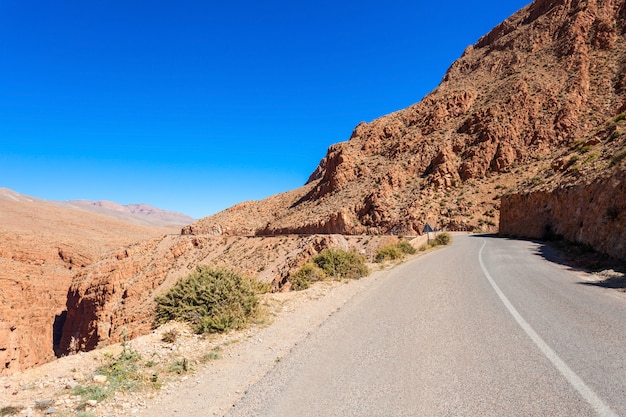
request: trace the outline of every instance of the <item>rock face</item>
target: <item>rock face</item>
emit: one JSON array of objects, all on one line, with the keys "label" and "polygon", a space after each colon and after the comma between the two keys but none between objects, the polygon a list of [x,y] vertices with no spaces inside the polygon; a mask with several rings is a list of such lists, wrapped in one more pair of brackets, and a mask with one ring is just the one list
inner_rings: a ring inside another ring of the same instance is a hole
[{"label": "rock face", "polygon": [[544,175],[535,179],[524,191],[506,196],[502,199],[500,223],[500,233],[512,236],[538,238],[559,236],[571,241],[589,245],[600,251],[626,261],[626,132],[622,129],[626,115],[622,113],[606,123],[583,139],[562,150],[545,168]]},{"label": "rock face", "polygon": [[154,308],[154,298],[173,286],[179,278],[187,276],[199,265],[223,266],[271,284],[275,290],[288,289],[285,285],[289,271],[300,266],[313,256],[328,247],[357,250],[372,258],[380,245],[398,241],[395,237],[366,236],[348,237],[337,235],[328,235],[268,237],[249,237],[245,236],[223,237],[207,235],[197,236],[175,236],[169,235],[139,243],[113,253],[90,266],[76,275],[69,290],[67,307],[68,311],[59,348],[64,354],[92,349],[97,346],[120,341],[124,335],[131,337],[147,333],[153,328]]},{"label": "rock face", "polygon": [[587,244],[599,250],[622,260],[626,260],[626,169],[613,176],[599,179],[589,184],[580,184],[567,187],[561,187],[551,191],[538,191],[526,194],[515,194],[504,199],[502,204],[501,233],[508,235],[535,238],[542,238],[548,235],[559,235],[570,241]]},{"label": "rock face", "polygon": [[199,220],[184,230],[186,234],[229,234],[243,232],[250,235],[267,235],[287,233],[419,233],[426,222],[455,229],[479,228],[495,230],[498,219],[498,201],[492,192],[499,184],[503,191],[513,191],[525,180],[538,175],[532,164],[549,157],[613,116],[624,101],[626,49],[624,34],[626,11],[623,0],[539,0],[529,5],[499,25],[467,50],[448,70],[440,86],[415,105],[356,127],[349,141],[332,145],[305,187],[267,200],[245,203],[214,216]]},{"label": "rock face", "polygon": [[157,235],[167,233],[170,229],[135,225],[104,216],[74,209],[61,208],[52,203],[19,194],[10,190],[0,189],[0,375],[10,374],[55,359],[54,345],[59,343],[68,291],[73,275],[110,250]]}]

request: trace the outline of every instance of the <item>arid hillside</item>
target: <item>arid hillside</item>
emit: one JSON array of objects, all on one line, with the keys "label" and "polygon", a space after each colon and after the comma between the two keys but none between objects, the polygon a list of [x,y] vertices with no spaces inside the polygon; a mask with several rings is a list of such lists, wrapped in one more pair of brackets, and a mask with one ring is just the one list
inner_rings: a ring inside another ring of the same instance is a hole
[{"label": "arid hillside", "polygon": [[427,222],[454,229],[497,229],[500,195],[516,191],[525,181],[540,174],[536,163],[551,159],[560,151],[619,113],[626,100],[625,79],[626,45],[624,35],[626,8],[623,1],[605,0],[537,0],[503,22],[472,46],[450,67],[439,86],[419,103],[371,122],[358,125],[348,141],[333,145],[303,188],[261,201],[243,203],[214,216],[205,218],[185,228],[187,234],[233,234],[266,235],[289,233],[392,233],[417,234]]},{"label": "arid hillside", "polygon": [[371,260],[381,246],[399,241],[396,236],[352,236],[330,235],[254,237],[239,236],[225,237],[204,235],[200,236],[173,236],[169,235],[142,242],[110,254],[79,273],[75,276],[68,295],[67,313],[59,350],[64,353],[73,353],[120,341],[125,335],[131,338],[149,332],[154,326],[154,298],[173,286],[179,278],[186,277],[200,265],[208,265],[228,268],[272,285],[274,290],[289,290],[287,279],[290,271],[302,266],[306,261],[326,248],[336,248],[360,252]]},{"label": "arid hillside", "polygon": [[54,204],[5,189],[0,189],[0,374],[10,373],[49,361],[54,358],[53,339],[60,336],[60,320],[65,309],[68,288],[74,275],[111,250],[156,236],[176,232],[175,228],[144,226],[122,221],[111,217],[75,209],[61,208]]},{"label": "arid hillside", "polygon": [[[501,196],[519,193],[551,178],[555,181],[594,171],[599,179],[603,174],[620,176],[618,156],[621,132],[589,144],[595,130],[605,129],[607,121],[616,120],[626,104],[626,6],[624,0],[537,0],[506,20],[472,46],[449,68],[439,87],[417,104],[370,122],[358,124],[348,141],[332,145],[305,186],[261,201],[247,201],[184,227],[180,236],[143,242],[101,259],[75,276],[68,298],[68,317],[62,332],[62,350],[72,352],[119,340],[125,328],[132,336],[147,331],[154,306],[153,297],[171,287],[176,279],[199,264],[216,263],[238,269],[280,287],[288,271],[324,246],[340,245],[364,249],[352,240],[388,234],[416,235],[426,223],[455,230],[498,230]],[[568,166],[570,155],[576,151],[581,159]],[[532,220],[520,211],[517,224]],[[317,234],[360,235],[352,237],[313,236]]]}]

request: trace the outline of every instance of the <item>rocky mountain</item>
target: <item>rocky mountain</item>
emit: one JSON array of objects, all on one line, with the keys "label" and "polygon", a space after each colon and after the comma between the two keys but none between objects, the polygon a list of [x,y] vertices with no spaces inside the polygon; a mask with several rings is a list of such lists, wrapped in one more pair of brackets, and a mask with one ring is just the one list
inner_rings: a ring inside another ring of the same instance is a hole
[{"label": "rocky mountain", "polygon": [[67,292],[74,274],[80,271],[111,250],[153,237],[174,232],[175,228],[169,228],[140,225],[122,221],[111,217],[80,210],[60,207],[54,203],[20,194],[8,189],[0,189],[0,375],[17,371],[49,361],[55,357],[53,347],[55,340],[58,345],[67,297]]},{"label": "rocky mountain", "polygon": [[72,207],[77,208],[111,216],[122,220],[140,224],[160,226],[185,225],[192,223],[195,219],[187,215],[175,212],[163,210],[146,204],[133,204],[123,205],[109,201],[71,200],[60,204]]},{"label": "rocky mountain", "polygon": [[234,234],[269,235],[287,233],[392,233],[417,234],[427,222],[454,229],[497,229],[499,203],[498,195],[515,191],[527,179],[538,175],[536,162],[552,158],[554,152],[569,145],[620,112],[625,100],[624,2],[604,0],[538,0],[511,16],[472,46],[450,67],[439,86],[419,103],[371,122],[358,125],[348,141],[333,145],[303,188],[261,201],[244,203],[211,217],[202,219],[184,229],[185,234]]},{"label": "rocky mountain", "polygon": [[[626,5],[624,0],[536,0],[493,29],[465,52],[447,71],[439,87],[415,105],[356,127],[349,140],[333,145],[303,187],[259,201],[248,201],[184,227],[181,236],[143,242],[100,260],[76,275],[68,293],[67,318],[62,334],[62,348],[69,352],[117,341],[126,327],[133,335],[148,331],[154,296],[170,287],[177,278],[200,263],[216,263],[240,269],[279,288],[285,283],[286,272],[325,245],[356,245],[336,237],[316,244],[314,234],[360,235],[349,239],[367,239],[369,235],[419,234],[426,223],[454,230],[497,230],[498,226],[512,234],[549,226],[575,238],[587,233],[587,221],[577,216],[598,204],[598,214],[609,224],[596,229],[605,234],[624,226],[624,211],[622,111],[626,110]],[[286,251],[281,258],[267,255],[269,250]],[[610,242],[624,245],[623,232]],[[611,199],[598,195],[602,189],[611,192]],[[568,224],[578,220],[578,230]],[[267,258],[271,267],[261,260]]]}]

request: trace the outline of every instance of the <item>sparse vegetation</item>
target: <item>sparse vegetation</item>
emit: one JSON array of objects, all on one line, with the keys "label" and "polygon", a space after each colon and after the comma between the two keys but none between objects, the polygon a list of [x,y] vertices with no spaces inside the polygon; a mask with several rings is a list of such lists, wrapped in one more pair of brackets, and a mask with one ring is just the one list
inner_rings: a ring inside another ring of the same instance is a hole
[{"label": "sparse vegetation", "polygon": [[391,260],[396,260],[400,259],[404,257],[404,253],[395,245],[387,245],[378,249],[378,250],[375,256],[375,261],[379,263]]},{"label": "sparse vegetation", "polygon": [[322,269],[312,262],[308,262],[299,269],[294,273],[289,275],[289,282],[291,282],[292,288],[297,291],[303,290],[309,288],[312,283],[326,279],[326,273]]},{"label": "sparse vegetation", "polygon": [[574,165],[579,160],[579,156],[577,155],[573,155],[568,161],[566,165],[566,168],[568,168]]},{"label": "sparse vegetation", "polygon": [[178,331],[175,329],[170,329],[172,330],[165,331],[162,336],[161,340],[164,342],[169,343],[174,343],[177,339],[178,335]]},{"label": "sparse vegetation", "polygon": [[144,380],[144,376],[140,368],[141,355],[124,342],[122,344],[122,352],[116,357],[109,354],[105,354],[105,362],[97,369],[96,374],[106,376],[106,385],[95,383],[84,385],[79,385],[72,389],[72,394],[81,397],[83,410],[87,401],[94,400],[99,402],[110,397],[117,391],[132,391],[138,388]]},{"label": "sparse vegetation", "polygon": [[72,395],[79,395],[82,401],[88,401],[90,400],[101,401],[110,396],[110,394],[104,387],[96,385],[80,385],[72,390]]},{"label": "sparse vegetation", "polygon": [[178,374],[179,375],[192,371],[192,367],[187,358],[181,358],[183,359],[178,359],[173,362],[170,366],[169,368],[169,372]]},{"label": "sparse vegetation", "polygon": [[625,120],[626,118],[626,112],[623,112],[614,117],[613,121],[616,123],[619,123]]},{"label": "sparse vegetation", "polygon": [[365,264],[366,260],[364,256],[354,252],[337,249],[325,249],[313,258],[313,262],[324,271],[327,275],[333,279],[358,279],[369,274],[369,270]]},{"label": "sparse vegetation", "polygon": [[16,415],[20,413],[24,408],[25,407],[11,406],[6,406],[1,408],[0,409],[0,416],[7,416]]},{"label": "sparse vegetation", "polygon": [[616,165],[620,163],[625,157],[626,159],[626,147],[616,152],[613,157],[611,161],[612,165]]},{"label": "sparse vegetation", "polygon": [[583,162],[583,163],[587,163],[591,162],[596,159],[598,158],[599,154],[596,152],[591,152],[593,153],[589,153],[589,154],[585,159]]},{"label": "sparse vegetation", "polygon": [[396,260],[401,259],[405,257],[405,255],[414,254],[417,250],[406,241],[401,241],[396,244],[383,246],[377,252],[375,256],[375,261],[379,263],[390,260]]},{"label": "sparse vegetation", "polygon": [[448,233],[439,233],[435,238],[434,240],[435,244],[434,246],[445,246],[450,244],[452,239],[450,234]]},{"label": "sparse vegetation", "polygon": [[492,226],[496,226],[496,224],[493,220],[489,219],[484,219],[482,218],[478,220],[478,224],[480,228],[481,227],[485,225]]},{"label": "sparse vegetation", "polygon": [[163,296],[156,298],[157,307],[155,323],[162,324],[171,320],[178,320],[190,323],[197,333],[212,333],[241,328],[245,326],[250,318],[257,312],[259,303],[257,294],[263,290],[260,284],[237,273],[226,269],[215,269],[208,267],[198,267],[197,271],[187,278],[180,281]]},{"label": "sparse vegetation", "polygon": [[220,353],[222,349],[222,348],[218,346],[214,348],[209,352],[205,354],[201,357],[201,362],[208,362],[220,359],[221,357]]},{"label": "sparse vegetation", "polygon": [[423,245],[418,249],[420,252],[428,250],[430,248],[434,248],[440,246],[446,246],[450,244],[452,240],[452,238],[450,234],[446,232],[438,233],[435,238],[430,240],[429,243]]},{"label": "sparse vegetation", "polygon": [[365,264],[366,260],[365,257],[359,254],[338,249],[324,249],[308,263],[290,275],[288,279],[294,290],[303,290],[307,288],[314,282],[329,279],[339,280],[344,279],[358,279],[369,274],[369,270]]},{"label": "sparse vegetation", "polygon": [[124,342],[122,352],[116,357],[108,357],[109,360],[100,367],[95,374],[107,376],[107,389],[111,391],[123,390],[124,391],[130,391],[134,390],[142,379],[139,369],[139,363],[141,359],[141,355],[130,346]]}]

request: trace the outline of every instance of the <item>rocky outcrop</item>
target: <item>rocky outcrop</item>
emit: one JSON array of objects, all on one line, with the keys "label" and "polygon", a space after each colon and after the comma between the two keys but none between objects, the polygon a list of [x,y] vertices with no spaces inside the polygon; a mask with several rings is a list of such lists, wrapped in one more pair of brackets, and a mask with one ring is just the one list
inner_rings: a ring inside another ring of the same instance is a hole
[{"label": "rocky outcrop", "polygon": [[271,284],[275,291],[289,288],[286,280],[290,272],[327,247],[357,250],[373,258],[378,247],[389,242],[390,237],[355,237],[347,238],[339,235],[263,237],[175,236],[170,235],[136,244],[114,253],[92,265],[76,275],[69,290],[67,305],[67,315],[60,342],[60,351],[64,354],[93,349],[97,346],[118,342],[124,337],[132,338],[152,331],[155,305],[154,298],[171,288],[179,278],[187,276],[199,265],[223,266]]},{"label": "rocky outcrop", "polygon": [[505,235],[538,238],[560,236],[569,241],[587,244],[600,251],[619,259],[626,260],[626,170],[621,170],[606,178],[600,178],[591,182],[569,186],[563,186],[551,191],[538,191],[521,194],[515,194],[504,198],[501,207],[500,232]]},{"label": "rocky outcrop", "polygon": [[0,189],[0,290],[0,375],[11,374],[55,359],[55,347],[59,342],[65,314],[68,289],[74,274],[79,272],[108,251],[135,241],[165,233],[168,229],[135,225],[104,216],[79,210],[60,207],[55,203],[30,197],[5,189]]},{"label": "rocky outcrop", "polygon": [[626,114],[621,113],[605,123],[602,127],[558,153],[545,169],[543,177],[536,177],[519,192],[504,196],[501,203],[500,233],[504,235],[532,238],[563,238],[569,241],[589,245],[597,250],[622,260],[626,260],[626,132],[623,127]]}]

